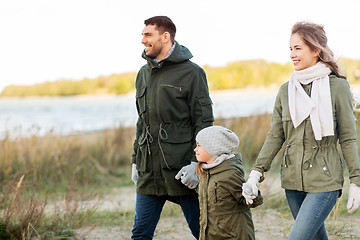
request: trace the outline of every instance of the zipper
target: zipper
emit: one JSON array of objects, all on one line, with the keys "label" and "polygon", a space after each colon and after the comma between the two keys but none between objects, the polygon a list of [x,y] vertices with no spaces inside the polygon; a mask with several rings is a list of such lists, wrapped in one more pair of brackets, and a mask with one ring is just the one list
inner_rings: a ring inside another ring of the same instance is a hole
[{"label": "zipper", "polygon": [[217,191],[218,185],[217,187],[217,182],[215,182],[215,188],[214,186],[215,196],[215,202],[217,202]]},{"label": "zipper", "polygon": [[159,84],[164,87],[169,87],[174,88],[180,91],[181,92],[182,91],[182,87],[175,86],[170,84]]}]

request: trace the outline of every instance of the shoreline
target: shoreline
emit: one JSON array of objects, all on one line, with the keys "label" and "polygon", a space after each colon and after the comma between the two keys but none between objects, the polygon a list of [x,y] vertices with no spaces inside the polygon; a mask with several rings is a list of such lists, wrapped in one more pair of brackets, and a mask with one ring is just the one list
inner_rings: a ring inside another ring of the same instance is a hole
[{"label": "shoreline", "polygon": [[[93,94],[78,95],[60,96],[29,96],[21,97],[17,96],[9,97],[11,96],[1,97],[0,95],[0,100],[4,100],[25,99],[38,99],[61,98],[104,98],[127,97],[134,97],[135,95],[135,91],[131,91],[131,92],[124,94],[113,94],[109,93]],[[279,90],[280,86],[275,85],[265,86],[252,86],[250,85],[244,88],[228,89],[213,90],[209,89],[210,96],[211,95],[215,94],[238,93],[253,93],[257,92],[257,93],[261,92],[267,93],[276,92]],[[360,84],[350,84],[350,88],[352,92],[360,92]]]},{"label": "shoreline", "polygon": [[[112,97],[131,96],[129,97],[135,96],[135,91],[131,91],[131,92],[124,94],[103,94],[105,93],[99,94],[89,94],[81,95],[59,96],[34,96],[18,97],[20,96],[8,97],[10,96],[2,97],[0,95],[0,100],[7,99],[33,99],[54,98],[114,98]],[[234,93],[238,92],[239,93],[244,92],[248,93],[257,92],[273,92],[278,90],[280,86],[277,86],[273,85],[268,87],[264,86],[249,86],[245,88],[228,89],[214,90],[209,89],[210,94]],[[360,89],[360,84],[359,87]]]}]

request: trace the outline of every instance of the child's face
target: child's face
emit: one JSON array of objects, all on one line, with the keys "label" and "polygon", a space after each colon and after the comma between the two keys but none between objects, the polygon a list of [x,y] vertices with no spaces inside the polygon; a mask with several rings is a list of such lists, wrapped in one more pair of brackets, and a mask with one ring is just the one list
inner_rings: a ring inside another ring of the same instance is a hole
[{"label": "child's face", "polygon": [[214,162],[215,160],[215,158],[210,155],[197,141],[196,144],[196,148],[194,150],[196,158],[199,162],[204,162],[208,164],[210,164]]}]

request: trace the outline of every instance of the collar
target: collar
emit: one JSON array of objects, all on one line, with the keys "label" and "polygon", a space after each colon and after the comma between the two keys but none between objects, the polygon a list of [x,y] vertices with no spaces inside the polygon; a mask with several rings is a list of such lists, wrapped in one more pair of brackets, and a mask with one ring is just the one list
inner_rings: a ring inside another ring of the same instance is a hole
[{"label": "collar", "polygon": [[175,48],[176,43],[175,41],[168,53],[165,58],[161,60],[153,59],[151,60],[155,63],[158,63],[165,60],[166,59],[172,54]]}]

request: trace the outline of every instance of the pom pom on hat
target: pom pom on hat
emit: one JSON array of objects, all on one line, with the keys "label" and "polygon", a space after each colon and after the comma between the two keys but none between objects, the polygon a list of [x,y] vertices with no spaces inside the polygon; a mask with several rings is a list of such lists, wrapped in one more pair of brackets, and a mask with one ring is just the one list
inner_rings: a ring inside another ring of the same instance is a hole
[{"label": "pom pom on hat", "polygon": [[211,126],[205,128],[198,132],[197,137],[196,135],[196,140],[210,155],[216,159],[223,154],[230,154],[238,148],[239,144],[239,140],[236,134],[230,130],[224,127],[220,126]]}]

